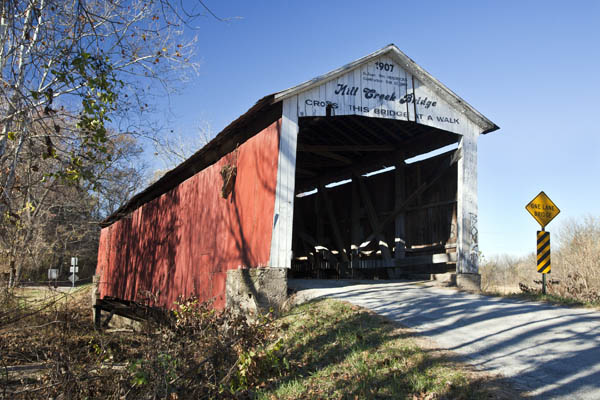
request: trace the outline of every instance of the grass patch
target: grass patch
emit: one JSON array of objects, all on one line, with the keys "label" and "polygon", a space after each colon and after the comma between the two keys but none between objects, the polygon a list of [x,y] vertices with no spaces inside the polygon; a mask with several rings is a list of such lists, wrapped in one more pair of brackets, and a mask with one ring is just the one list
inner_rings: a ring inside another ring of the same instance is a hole
[{"label": "grass patch", "polygon": [[594,301],[585,301],[549,293],[545,295],[540,292],[528,292],[505,294],[494,292],[485,292],[484,294],[493,296],[510,298],[515,299],[531,301],[537,301],[555,305],[571,307],[575,307],[600,308],[600,302]]},{"label": "grass patch", "polygon": [[[68,294],[28,292],[24,291],[0,304],[0,354],[4,373],[0,378],[0,398],[22,399],[64,396],[73,399],[118,398],[176,398],[180,400],[201,398],[320,399],[392,398],[397,399],[513,399],[518,397],[502,381],[468,368],[453,360],[452,355],[439,351],[429,342],[377,315],[350,304],[332,300],[311,302],[297,307],[279,319],[263,318],[250,325],[238,317],[212,311],[209,304],[186,301],[179,306],[172,325],[156,326],[148,324],[142,332],[115,331],[95,331],[92,325],[89,288],[85,287]],[[13,306],[27,298],[23,310]],[[34,368],[26,370],[13,367]]]},{"label": "grass patch", "polygon": [[[399,328],[386,319],[355,306],[335,300],[321,300],[298,306],[276,322],[283,336],[284,352],[289,369],[287,373],[256,393],[258,399],[323,399],[387,398],[432,399],[442,398],[463,399],[474,399],[503,398],[494,387],[493,378],[463,368],[449,356],[432,348],[423,348],[416,338],[406,329]],[[505,398],[514,398],[514,394]]]}]

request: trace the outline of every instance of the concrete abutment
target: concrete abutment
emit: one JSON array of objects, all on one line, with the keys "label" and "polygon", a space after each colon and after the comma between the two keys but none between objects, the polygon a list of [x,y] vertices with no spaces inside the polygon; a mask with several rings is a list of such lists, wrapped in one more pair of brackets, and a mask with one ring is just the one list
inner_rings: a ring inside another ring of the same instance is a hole
[{"label": "concrete abutment", "polygon": [[282,306],[287,297],[287,279],[288,268],[246,268],[227,271],[226,288],[226,306],[247,315],[265,313],[272,309],[277,310]]}]

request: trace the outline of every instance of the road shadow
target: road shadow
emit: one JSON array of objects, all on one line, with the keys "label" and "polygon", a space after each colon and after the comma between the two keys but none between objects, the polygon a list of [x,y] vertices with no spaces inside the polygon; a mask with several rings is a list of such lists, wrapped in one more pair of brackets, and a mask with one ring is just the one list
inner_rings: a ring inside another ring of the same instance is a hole
[{"label": "road shadow", "polygon": [[[513,364],[508,374],[519,389],[530,391],[536,398],[598,398],[600,394],[600,312],[592,310],[561,307],[523,300],[502,298],[465,293],[446,289],[422,287],[400,282],[374,282],[370,285],[353,285],[340,288],[340,282],[335,282],[328,286],[332,294],[327,295],[327,283],[318,282],[322,295],[348,301],[368,308],[405,326],[414,328],[421,334],[437,341],[446,343],[443,348],[455,352],[479,370],[494,372]],[[444,339],[452,334],[453,342]]]},{"label": "road shadow", "polygon": [[510,399],[521,398],[521,394],[511,388],[504,378],[461,369],[461,373],[469,375],[467,380],[451,375],[456,372],[459,360],[451,353],[431,347],[424,347],[415,342],[413,332],[369,311],[348,305],[333,306],[336,312],[329,311],[332,305],[318,300],[312,300],[298,309],[293,309],[292,321],[302,320],[302,325],[293,329],[294,335],[286,335],[286,346],[290,349],[286,354],[293,372],[275,381],[274,391],[278,388],[303,387],[295,394],[303,398],[414,398],[429,398],[428,394],[435,392],[439,398],[458,399],[481,398]]}]

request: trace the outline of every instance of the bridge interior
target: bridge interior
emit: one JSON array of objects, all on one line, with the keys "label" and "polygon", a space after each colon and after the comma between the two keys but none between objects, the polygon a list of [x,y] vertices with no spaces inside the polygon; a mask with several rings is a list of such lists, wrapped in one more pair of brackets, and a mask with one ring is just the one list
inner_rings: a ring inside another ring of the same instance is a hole
[{"label": "bridge interior", "polygon": [[296,179],[292,244],[293,256],[291,277],[370,278],[399,278],[411,276],[456,271],[457,193],[457,162],[460,156],[457,146],[460,135],[412,122],[357,116],[328,116],[324,117],[300,117],[296,165]]}]

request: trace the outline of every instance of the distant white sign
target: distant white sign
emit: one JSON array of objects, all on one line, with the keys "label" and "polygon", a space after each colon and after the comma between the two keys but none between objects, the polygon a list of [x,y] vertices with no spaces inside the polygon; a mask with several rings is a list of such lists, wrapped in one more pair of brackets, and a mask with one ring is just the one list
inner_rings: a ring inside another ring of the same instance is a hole
[{"label": "distant white sign", "polygon": [[71,273],[75,273],[79,272],[79,267],[75,266],[76,267],[71,266],[73,267],[70,267],[70,271]]},{"label": "distant white sign", "polygon": [[73,273],[74,274],[72,274],[68,277],[69,281],[71,281],[73,284],[80,279],[79,278],[77,275]]},{"label": "distant white sign", "polygon": [[56,280],[58,279],[58,275],[59,271],[58,269],[48,269],[48,280]]}]

